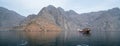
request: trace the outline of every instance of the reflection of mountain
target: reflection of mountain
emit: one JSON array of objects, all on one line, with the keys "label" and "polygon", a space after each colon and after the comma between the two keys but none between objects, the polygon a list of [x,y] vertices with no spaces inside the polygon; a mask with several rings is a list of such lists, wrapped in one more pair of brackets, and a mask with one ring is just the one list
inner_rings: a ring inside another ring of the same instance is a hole
[{"label": "reflection of mountain", "polygon": [[20,21],[24,19],[25,17],[22,16],[15,12],[2,7],[0,7],[0,28],[3,27],[11,27],[19,25]]},{"label": "reflection of mountain", "polygon": [[[95,12],[88,13],[78,14],[72,10],[67,11],[63,11],[65,10],[59,7],[57,8],[51,5],[48,6],[43,8],[37,15],[33,14],[28,16],[27,18],[23,17],[18,14],[14,12],[1,7],[0,10],[0,15],[1,13],[0,19],[1,23],[0,21],[0,27],[6,27],[18,25],[19,22],[20,24],[20,26],[16,26],[21,28],[19,29],[28,30],[34,30],[45,31],[60,30],[75,30],[79,28],[84,28],[88,27],[92,29],[93,30],[120,30],[119,28],[120,24],[119,20],[120,10],[119,8],[115,8],[103,11]],[[24,20],[21,22],[20,22],[23,18]]]}]

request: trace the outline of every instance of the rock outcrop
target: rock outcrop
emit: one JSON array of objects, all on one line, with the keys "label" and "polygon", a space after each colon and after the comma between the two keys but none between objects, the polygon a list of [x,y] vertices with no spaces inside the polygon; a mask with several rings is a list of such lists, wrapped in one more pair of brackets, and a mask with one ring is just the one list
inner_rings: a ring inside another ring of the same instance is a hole
[{"label": "rock outcrop", "polygon": [[20,14],[17,13],[11,10],[9,10],[3,7],[0,7],[0,30],[2,30],[10,28],[15,26],[19,26],[19,24],[25,17],[20,15]]}]

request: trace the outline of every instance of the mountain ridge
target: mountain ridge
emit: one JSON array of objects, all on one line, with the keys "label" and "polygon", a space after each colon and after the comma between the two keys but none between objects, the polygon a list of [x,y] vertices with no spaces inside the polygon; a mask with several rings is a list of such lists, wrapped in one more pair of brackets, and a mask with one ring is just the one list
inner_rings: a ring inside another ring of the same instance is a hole
[{"label": "mountain ridge", "polygon": [[20,21],[21,21],[26,17],[19,15],[21,14],[16,13],[15,11],[9,10],[3,7],[0,7],[0,25],[1,29],[3,27],[13,27],[19,25]]},{"label": "mountain ridge", "polygon": [[[42,30],[40,29],[39,28],[42,28],[43,30],[43,26],[45,31],[46,30],[52,30],[47,28],[57,28],[54,30],[76,30],[80,28],[80,29],[87,28],[91,28],[92,30],[96,29],[97,30],[108,30],[108,29],[110,30],[114,30],[119,27],[120,23],[119,25],[119,21],[118,23],[120,16],[119,18],[120,13],[120,9],[117,7],[111,9],[94,12],[86,13],[79,14],[72,10],[66,11],[62,8],[60,7],[55,7],[51,5],[50,5],[46,7],[44,7],[37,13],[39,14],[32,14],[24,19],[20,24],[20,26],[24,26],[22,27],[29,29],[29,30],[33,30],[28,28],[32,27],[31,26],[29,27],[30,22],[32,26],[35,25],[37,25],[36,28],[37,28],[39,29],[38,30]],[[105,24],[106,22],[110,24],[107,25]],[[103,29],[103,25],[106,25],[106,27],[105,26]],[[113,26],[113,27],[108,26],[111,25]],[[53,27],[50,27],[51,24]],[[105,29],[105,28],[107,27],[107,29]],[[115,26],[112,25],[117,25]],[[26,30],[25,28],[24,30]],[[100,23],[97,23],[98,22]],[[41,26],[38,26],[39,25]]]}]

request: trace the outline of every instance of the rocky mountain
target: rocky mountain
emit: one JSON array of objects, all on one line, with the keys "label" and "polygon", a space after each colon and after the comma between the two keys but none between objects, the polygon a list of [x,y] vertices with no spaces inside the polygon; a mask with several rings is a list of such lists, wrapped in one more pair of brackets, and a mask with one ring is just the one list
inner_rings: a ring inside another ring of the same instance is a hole
[{"label": "rocky mountain", "polygon": [[[86,28],[91,28],[91,30],[108,31],[108,30],[113,31],[115,31],[120,30],[119,28],[120,24],[119,19],[120,21],[120,9],[118,8],[114,8],[102,11],[95,12],[85,13],[79,14],[72,10],[66,11],[60,7],[57,7],[57,8],[51,5],[48,6],[43,8],[42,9],[38,14],[32,14],[27,17],[26,18],[13,11],[7,9],[2,7],[0,7],[0,27],[11,27],[16,26],[15,28],[18,27],[20,27],[20,29],[29,30],[38,30],[42,31],[42,30],[46,31],[59,30],[74,30]],[[18,24],[20,26],[17,26]],[[22,20],[24,21],[21,21]]]},{"label": "rocky mountain", "polygon": [[[28,16],[20,25],[25,28],[23,29],[26,30],[30,30],[35,31],[33,30],[40,31],[58,31],[62,29],[55,23],[55,19],[54,14],[56,17],[55,13],[56,15],[56,11],[53,10],[56,9],[56,8],[52,6],[53,7],[49,6],[48,7],[44,7],[37,15],[33,14]],[[50,10],[49,8],[54,8]],[[50,12],[51,12],[51,13],[50,14]],[[52,14],[52,12],[53,12],[53,13]]]},{"label": "rocky mountain", "polygon": [[[115,30],[119,30],[119,24],[120,26],[119,20],[120,16],[119,18],[120,13],[120,9],[119,8],[115,8],[107,10],[95,12],[85,13],[79,14],[72,10],[66,11],[60,7],[57,8],[51,5],[48,6],[43,8],[37,15],[33,14],[27,17],[21,25],[27,25],[31,23],[38,24],[37,26],[40,28],[44,27],[46,31],[48,27],[49,28],[50,28],[51,31],[51,27],[49,26],[53,25],[52,29],[53,28],[56,28],[57,31],[57,29],[68,30],[74,30],[86,28],[91,28],[91,30],[95,30],[104,31],[111,30],[111,31]],[[39,25],[41,26],[38,26]]]},{"label": "rocky mountain", "polygon": [[119,23],[120,19],[119,21],[120,15],[120,9],[118,8],[112,8],[112,9],[101,11],[96,12],[86,13],[80,14],[80,15],[75,17],[75,19],[76,17],[79,22],[76,22],[76,24],[82,26],[79,28],[84,28],[88,27],[95,31],[116,31],[120,30],[119,28],[120,26],[120,21]]},{"label": "rocky mountain", "polygon": [[[103,13],[99,14],[97,18],[96,18],[90,22],[89,22],[94,30],[107,31],[119,31],[120,29],[119,30],[120,24],[120,18],[119,20],[120,16],[120,9],[118,8],[112,8],[114,9],[110,9],[106,11],[103,11]],[[100,13],[100,12],[99,11],[99,13]]]},{"label": "rocky mountain", "polygon": [[25,17],[20,15],[20,14],[17,13],[11,10],[5,9],[7,8],[0,7],[0,28],[7,27],[9,27],[18,26],[19,24]]},{"label": "rocky mountain", "polygon": [[[37,15],[33,14],[28,16],[20,25],[22,25],[25,29],[26,31],[28,29],[29,30],[33,30],[31,29],[34,27],[37,27],[34,29],[39,30],[48,30],[46,31],[53,30],[61,30],[59,29],[64,30],[68,30],[72,29],[70,30],[74,29],[76,29],[72,27],[77,27],[75,23],[74,25],[74,22],[70,21],[72,20],[71,17],[70,15],[69,17],[70,13],[72,14],[73,13],[78,14],[76,13],[75,12],[71,10],[69,11],[65,11],[61,8],[59,7],[57,8],[51,5],[48,6],[43,8]],[[31,28],[30,29],[27,28],[30,26]],[[30,25],[34,26],[32,27]]]}]

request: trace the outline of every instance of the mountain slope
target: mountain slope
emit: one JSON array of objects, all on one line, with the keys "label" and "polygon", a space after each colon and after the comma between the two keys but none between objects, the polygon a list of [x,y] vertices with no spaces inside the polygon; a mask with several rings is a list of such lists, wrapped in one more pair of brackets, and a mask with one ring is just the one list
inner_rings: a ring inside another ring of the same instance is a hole
[{"label": "mountain slope", "polygon": [[119,21],[120,15],[120,9],[118,8],[112,8],[112,9],[101,11],[96,12],[86,13],[81,14],[78,16],[76,16],[77,19],[76,20],[80,21],[76,23],[78,24],[76,25],[81,25],[80,29],[81,28],[85,28],[88,27],[95,31],[116,31],[120,30],[119,28],[120,26],[120,21],[119,23],[120,19]]},{"label": "mountain slope", "polygon": [[[35,31],[37,27],[38,30],[44,30],[42,31],[49,30],[74,30],[74,31],[78,29],[88,28],[92,28],[90,29],[92,30],[96,31],[94,30],[103,31],[107,31],[112,30],[110,31],[116,30],[120,30],[119,28],[120,26],[120,21],[119,23],[120,17],[120,10],[119,8],[115,8],[107,10],[102,11],[94,12],[79,14],[72,10],[67,11],[63,11],[65,10],[59,7],[57,8],[51,5],[50,5],[46,7],[45,7],[36,15],[34,14],[27,17],[21,24],[24,28],[25,30],[29,29],[27,30],[32,30],[32,29],[34,24],[35,28],[36,26]],[[32,25],[33,26],[29,26],[31,25]],[[31,28],[29,27],[32,27],[32,28]]]},{"label": "mountain slope", "polygon": [[[118,8],[112,8],[114,9],[110,9],[101,14],[101,15],[94,20],[93,19],[92,23],[90,22],[93,28],[97,29],[95,30],[108,31],[119,31],[120,29],[119,30],[120,24],[120,18],[119,20],[120,16],[120,9]],[[93,24],[93,22],[94,22],[94,23]]]},{"label": "mountain slope", "polygon": [[23,26],[24,26],[24,30],[32,30],[35,31],[33,30],[40,31],[58,31],[62,29],[55,23],[55,19],[54,19],[53,15],[50,14],[47,8],[43,8],[37,15],[31,15],[26,18],[23,22],[23,23],[20,24]]},{"label": "mountain slope", "polygon": [[11,27],[19,25],[20,21],[21,21],[26,17],[24,17],[19,14],[15,12],[2,7],[0,7],[0,28],[3,27]]}]

